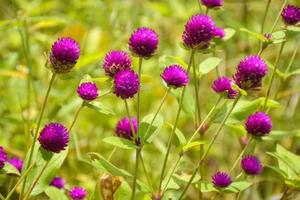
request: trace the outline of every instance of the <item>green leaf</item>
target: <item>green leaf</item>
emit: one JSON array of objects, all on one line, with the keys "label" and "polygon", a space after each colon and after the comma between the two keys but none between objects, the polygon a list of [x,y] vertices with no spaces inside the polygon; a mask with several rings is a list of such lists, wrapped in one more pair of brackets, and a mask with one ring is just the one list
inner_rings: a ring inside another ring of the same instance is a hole
[{"label": "green leaf", "polygon": [[232,183],[229,186],[224,189],[224,192],[229,193],[237,193],[247,189],[248,188],[252,185],[252,183],[247,181],[236,181]]},{"label": "green leaf", "polygon": [[195,147],[199,147],[202,143],[203,144],[205,143],[202,141],[196,141],[189,143],[183,146],[183,148],[182,148],[184,152],[186,152],[190,150]]},{"label": "green leaf", "polygon": [[267,40],[264,36],[263,34],[262,36],[262,34],[251,31],[245,28],[241,28],[240,31],[245,32],[254,37],[263,42],[267,42]]},{"label": "green leaf", "polygon": [[288,25],[287,30],[294,32],[300,32],[300,27],[296,26],[289,26]]},{"label": "green leaf", "polygon": [[[181,146],[185,145],[187,142],[187,141],[183,133],[177,128],[175,130],[175,135],[176,135]],[[169,122],[168,124],[171,128],[172,129],[175,127],[171,124]]]},{"label": "green leaf", "polygon": [[246,91],[242,89],[237,85],[233,83],[232,85],[232,89],[234,90],[238,90],[240,94],[241,93],[243,96],[247,96],[248,95],[247,91]]},{"label": "green leaf", "polygon": [[201,192],[205,193],[208,192],[216,192],[220,191],[216,188],[214,186],[211,182],[200,182],[202,183],[197,183],[196,186],[196,188],[200,189],[201,187]]},{"label": "green leaf", "polygon": [[[270,99],[268,99],[266,106],[266,107],[271,108],[280,108],[280,103],[277,101]],[[265,97],[260,97],[259,100],[261,101],[260,105],[263,106],[264,106],[265,102]]]},{"label": "green leaf", "polygon": [[181,58],[180,57],[165,55],[159,58],[159,65],[161,69],[163,69],[168,66],[170,65],[177,64],[181,65],[183,68],[187,69],[188,67],[187,63]]},{"label": "green leaf", "polygon": [[90,195],[90,200],[101,200],[104,198],[102,198],[100,189],[101,185],[100,179],[99,178],[96,182],[93,193]]},{"label": "green leaf", "polygon": [[274,44],[281,43],[281,42],[285,41],[285,36],[286,36],[285,32],[281,30],[282,31],[279,31],[272,33],[272,43]]},{"label": "green leaf", "polygon": [[200,62],[199,69],[200,73],[202,74],[206,74],[213,70],[221,63],[222,59],[221,59],[217,57],[212,57],[205,59],[201,64]]},{"label": "green leaf", "polygon": [[20,173],[16,167],[7,162],[5,162],[5,164],[3,168],[2,169],[5,173],[11,175],[15,175],[20,176]]},{"label": "green leaf", "polygon": [[263,137],[264,140],[269,140],[280,141],[284,139],[297,136],[298,137],[300,137],[300,130],[289,131],[279,130],[273,130],[271,133]]},{"label": "green leaf", "polygon": [[68,200],[68,197],[64,194],[63,190],[61,190],[55,187],[49,186],[47,188],[46,186],[45,192],[47,196],[48,196],[50,200]]},{"label": "green leaf", "polygon": [[[156,117],[154,121],[150,127],[151,121],[152,121],[155,114],[151,113],[143,118],[141,121],[139,135],[146,143],[151,143],[160,130],[163,125],[164,121],[163,117],[159,114]],[[145,135],[148,129],[149,129],[147,135]]]},{"label": "green leaf", "polygon": [[286,78],[291,76],[298,75],[300,74],[300,69],[297,69],[293,71],[288,73],[286,76]]},{"label": "green leaf", "polygon": [[224,29],[225,35],[223,39],[225,41],[229,40],[230,39],[235,35],[236,31],[235,29],[230,28],[226,28]]},{"label": "green leaf", "polygon": [[132,191],[130,185],[125,181],[124,180],[120,186],[117,191],[116,191],[114,196],[116,200],[122,199],[123,200],[130,200],[131,198]]},{"label": "green leaf", "polygon": [[[195,114],[195,101],[193,95],[190,93],[192,93],[189,88],[186,88],[185,94],[182,105],[182,109],[183,111],[189,118],[194,119]],[[172,90],[171,93],[175,95],[177,99],[177,102],[180,103],[181,93],[182,95],[182,90]]]},{"label": "green leaf", "polygon": [[75,66],[76,69],[80,69],[81,68],[89,65],[93,63],[100,63],[101,59],[102,59],[102,55],[97,52],[96,53],[90,54],[81,55],[79,59],[77,64]]},{"label": "green leaf", "polygon": [[107,105],[105,105],[98,101],[94,101],[90,102],[86,102],[85,105],[86,106],[89,108],[90,108],[96,111],[106,115],[115,115],[114,111],[107,107]]},{"label": "green leaf", "polygon": [[[277,68],[276,71],[276,73],[279,77],[284,78],[285,77],[285,73],[281,71]],[[267,64],[270,69],[272,69],[273,72],[274,70],[274,66],[271,62],[267,61],[266,62]]]},{"label": "green leaf", "polygon": [[107,137],[102,140],[104,142],[120,148],[125,149],[136,149],[136,145],[135,145],[132,140],[131,142],[130,140],[118,137],[112,137],[114,136],[110,137]]}]

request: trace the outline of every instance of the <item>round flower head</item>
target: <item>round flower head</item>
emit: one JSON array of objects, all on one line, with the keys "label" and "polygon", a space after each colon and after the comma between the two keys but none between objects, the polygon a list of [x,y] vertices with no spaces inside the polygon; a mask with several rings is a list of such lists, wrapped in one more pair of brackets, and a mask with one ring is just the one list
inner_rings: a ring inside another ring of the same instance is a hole
[{"label": "round flower head", "polygon": [[229,186],[232,182],[231,177],[225,172],[218,172],[212,176],[212,183],[217,187],[221,187],[221,188]]},{"label": "round flower head", "polygon": [[287,25],[296,25],[300,20],[300,8],[296,6],[292,5],[287,5],[283,10],[281,14],[282,17],[284,21]]},{"label": "round flower head", "polygon": [[[125,117],[120,120],[119,121],[117,124],[116,129],[115,131],[117,136],[120,137],[125,138],[129,140],[132,140],[133,135],[131,127],[129,118]],[[135,132],[136,134],[137,132],[137,120],[136,118],[132,118],[131,121],[133,128]]]},{"label": "round flower head", "polygon": [[61,151],[65,150],[66,146],[67,147],[69,139],[69,133],[67,128],[61,124],[57,123],[49,123],[44,127],[40,133],[38,140],[42,147],[46,150],[54,153],[58,153]]},{"label": "round flower head", "polygon": [[64,179],[58,176],[57,176],[53,178],[49,185],[55,187],[59,189],[63,189],[65,185],[65,183]]},{"label": "round flower head", "polygon": [[225,34],[225,33],[224,29],[223,29],[219,27],[215,27],[214,36],[216,38],[220,38],[220,39],[224,38]]},{"label": "round flower head", "polygon": [[257,136],[263,136],[271,132],[272,128],[272,122],[270,117],[266,114],[262,112],[257,112],[249,116],[248,117],[245,124],[247,132],[252,135]]},{"label": "round flower head", "polygon": [[78,95],[84,100],[89,101],[91,101],[97,98],[98,96],[98,89],[96,84],[92,82],[85,82],[83,83],[82,83],[78,86],[77,91]]},{"label": "round flower head", "polygon": [[218,7],[222,6],[224,4],[224,0],[200,0],[202,1],[202,5],[203,4],[207,7],[211,8]]},{"label": "round flower head", "polygon": [[17,170],[21,173],[23,166],[23,160],[13,157],[9,159],[8,158],[7,162],[14,166]]},{"label": "round flower head", "polygon": [[262,82],[262,78],[266,75],[267,71],[267,66],[265,62],[258,56],[254,55],[247,57],[240,62],[237,68],[237,70],[233,78],[236,84],[241,88],[245,90],[251,90],[256,89],[260,87]]},{"label": "round flower head", "polygon": [[258,158],[254,156],[248,155],[246,156],[242,159],[241,164],[242,168],[246,174],[251,175],[256,175],[260,174],[260,173],[262,170],[262,166]]},{"label": "round flower head", "polygon": [[124,70],[117,73],[114,78],[114,93],[119,97],[123,99],[125,99],[132,98],[138,91],[140,83],[139,80],[138,75],[133,72],[135,71],[129,70]]},{"label": "round flower head", "polygon": [[129,47],[132,52],[137,56],[146,58],[151,57],[154,53],[158,46],[158,37],[157,33],[153,30],[149,28],[141,27],[143,28],[138,28],[131,36],[129,40]]},{"label": "round flower head", "polygon": [[207,48],[210,41],[215,35],[215,24],[211,18],[209,16],[201,14],[197,14],[197,15],[192,16],[186,24],[185,27],[182,37],[184,45],[188,48],[195,49],[200,49]]},{"label": "round flower head", "polygon": [[0,146],[0,169],[2,169],[4,167],[6,159],[7,159],[7,155],[2,146]]},{"label": "round flower head", "polygon": [[172,65],[165,68],[161,75],[162,78],[166,83],[169,87],[176,88],[183,87],[187,85],[189,81],[189,78],[187,73],[181,66],[177,65]]},{"label": "round flower head", "polygon": [[56,73],[66,73],[70,71],[73,68],[77,61],[79,57],[80,53],[80,49],[79,45],[74,39],[67,37],[62,37],[57,40],[52,46],[50,54],[50,59],[52,71]]},{"label": "round flower head", "polygon": [[218,79],[213,82],[212,88],[215,92],[223,95],[227,97],[225,98],[233,99],[237,97],[238,93],[238,91],[232,89],[232,80],[228,78],[223,76],[224,77],[219,77]]},{"label": "round flower head", "polygon": [[106,74],[111,77],[114,77],[115,74],[122,70],[129,69],[131,68],[131,63],[132,65],[131,59],[128,54],[124,51],[111,51],[106,55],[104,59],[103,66],[104,69]]},{"label": "round flower head", "polygon": [[80,187],[73,187],[69,192],[69,194],[72,199],[73,200],[83,200],[86,196],[87,195],[86,190]]}]

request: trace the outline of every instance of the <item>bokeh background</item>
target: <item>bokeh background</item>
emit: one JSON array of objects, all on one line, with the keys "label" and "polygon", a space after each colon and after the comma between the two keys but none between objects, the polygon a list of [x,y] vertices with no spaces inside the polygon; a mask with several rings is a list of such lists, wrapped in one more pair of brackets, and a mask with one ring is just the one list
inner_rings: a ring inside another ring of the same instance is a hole
[{"label": "bokeh background", "polygon": [[[69,126],[81,102],[76,93],[76,88],[81,80],[88,75],[96,82],[102,94],[109,90],[112,84],[106,80],[102,66],[102,61],[106,53],[112,50],[128,50],[127,43],[131,33],[140,26],[150,27],[157,31],[159,38],[159,47],[156,55],[143,63],[142,117],[155,111],[166,89],[163,84],[159,75],[167,63],[164,56],[176,56],[188,62],[189,53],[181,46],[181,37],[185,23],[191,15],[205,10],[201,8],[196,0],[45,0],[0,0],[0,144],[4,146],[11,156],[25,157],[25,153],[30,144],[30,132],[35,126],[51,73],[45,66],[51,45],[60,36],[70,36],[77,40],[81,47],[81,56],[73,72],[68,75],[60,76],[56,81],[47,106],[43,124],[53,120]],[[213,10],[209,12],[218,26],[234,30],[235,34],[229,39],[219,44],[214,54],[223,60],[219,67],[222,74],[231,76],[240,60],[246,55],[258,53],[260,41],[239,29],[246,28],[255,32],[260,32],[262,19],[267,0],[225,0],[225,6],[219,10]],[[107,158],[114,147],[102,141],[105,137],[114,135],[115,125],[120,118],[126,115],[124,103],[111,93],[99,100],[107,114],[86,108],[82,112],[73,130],[76,134],[81,156],[88,159],[87,152],[97,152]],[[275,130],[292,131],[300,131],[299,103],[300,79],[296,74],[289,78],[279,87],[281,81],[278,77],[273,88],[277,93],[277,100],[281,105],[277,108],[272,108],[271,112]],[[170,130],[168,123],[173,123],[178,104],[174,95],[170,95],[161,112],[165,124],[151,146],[146,147],[144,156],[153,182],[157,185],[161,166]],[[238,129],[227,127],[210,154],[207,171],[207,180],[218,169],[228,169],[241,149],[239,138],[242,134]],[[57,173],[66,179],[69,185],[80,185],[92,191],[101,173],[88,163],[77,160],[73,138],[70,142],[70,152],[63,166]],[[280,192],[281,184],[277,184],[278,176],[265,169],[263,176],[256,181],[260,181],[250,194],[246,194],[251,199],[265,199]],[[218,76],[214,70],[200,78],[200,102],[204,117],[218,97],[210,88],[212,81]],[[296,137],[283,137],[278,141],[267,141],[256,150],[265,164],[275,165],[276,161],[264,153],[271,150],[275,149],[275,143],[280,143],[296,152],[300,150],[300,145]],[[111,160],[115,165],[132,172],[135,158],[133,151],[118,149]],[[194,109],[194,98],[188,98],[189,104],[180,118],[179,128],[186,136],[190,136],[194,129],[193,116],[189,111]],[[284,49],[282,57],[279,62],[279,70],[284,72],[300,37],[292,35]],[[270,30],[283,2],[282,0],[273,0],[266,21],[264,29],[266,33]],[[189,153],[189,157],[180,166],[181,172],[190,173],[197,158],[197,149]],[[279,44],[268,47],[262,57],[273,64]],[[299,51],[291,67],[292,71],[299,69],[300,60]],[[211,57],[212,53],[207,54],[198,54],[196,60],[197,65],[207,57]],[[264,96],[270,74],[266,79],[262,89],[256,96]],[[0,178],[0,191],[4,190],[8,178]],[[170,162],[176,158],[175,148],[178,142],[176,140]],[[212,136],[215,126],[207,131],[207,138]],[[195,191],[191,190],[188,199],[194,199]],[[129,102],[134,113],[135,98]],[[275,30],[279,30],[284,25],[280,20]],[[137,58],[133,58],[133,67],[137,70]],[[300,1],[288,1],[299,6]],[[192,87],[187,90],[193,95]],[[250,101],[256,97],[249,97]]]}]

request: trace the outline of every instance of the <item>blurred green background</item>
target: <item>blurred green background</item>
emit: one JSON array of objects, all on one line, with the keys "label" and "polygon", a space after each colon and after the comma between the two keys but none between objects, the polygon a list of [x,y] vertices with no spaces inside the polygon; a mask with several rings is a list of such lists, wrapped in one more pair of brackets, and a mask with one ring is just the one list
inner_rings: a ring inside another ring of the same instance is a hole
[{"label": "blurred green background", "polygon": [[[52,121],[57,121],[69,126],[81,102],[76,93],[76,88],[83,77],[87,74],[94,78],[102,94],[110,89],[111,84],[103,79],[102,61],[106,53],[112,50],[128,50],[127,43],[131,33],[140,26],[150,27],[157,31],[159,38],[159,47],[156,55],[143,63],[142,117],[155,111],[166,89],[159,76],[165,64],[162,56],[167,55],[179,57],[187,62],[189,53],[181,47],[181,36],[186,22],[191,15],[199,12],[198,0],[47,0],[17,1],[0,0],[0,144],[4,146],[11,156],[23,157],[30,144],[28,128],[34,129],[51,73],[45,66],[47,56],[53,42],[60,36],[70,36],[77,40],[81,47],[81,56],[73,72],[68,75],[60,76],[56,81],[48,102],[43,124]],[[214,55],[223,59],[219,67],[222,74],[231,76],[240,60],[246,55],[258,53],[260,41],[239,29],[244,28],[260,33],[261,24],[267,0],[225,0],[225,6],[219,10],[213,10],[209,13],[220,27],[233,29],[237,32],[228,40],[219,44]],[[99,100],[112,114],[107,115],[85,107],[72,131],[76,133],[82,156],[87,158],[86,153],[97,152],[107,158],[114,147],[101,141],[103,138],[114,134],[115,125],[120,118],[126,115],[123,101],[111,94]],[[271,110],[275,130],[299,130],[300,111],[299,104],[300,79],[297,75],[289,78],[279,87],[280,80],[276,79],[274,91],[278,91],[279,108]],[[170,95],[161,112],[166,124],[151,146],[147,146],[144,152],[145,161],[151,174],[151,180],[157,184],[162,161],[170,129],[166,123],[173,123],[178,104],[174,96]],[[214,147],[208,162],[207,179],[215,171],[220,168],[226,169],[230,166],[240,150],[239,140],[240,132],[226,128]],[[70,152],[63,166],[58,173],[66,179],[69,185],[80,185],[92,191],[100,173],[90,165],[77,160],[72,138],[70,144]],[[218,97],[209,89],[212,82],[217,76],[213,70],[201,78],[200,96],[203,118]],[[118,167],[133,172],[134,154],[131,150],[118,149],[111,160]],[[274,143],[279,142],[289,148],[292,144],[294,152],[299,148],[299,143],[291,144],[293,140],[289,137],[280,141],[267,142],[258,149],[263,161],[271,164],[276,162],[263,153],[274,149]],[[284,72],[299,40],[298,36],[293,35],[287,42],[278,66]],[[283,2],[282,0],[273,0],[266,21],[264,31],[268,32],[272,26]],[[270,194],[276,194],[281,187],[274,182],[268,186],[263,186],[255,190],[254,199],[263,199]],[[179,127],[185,135],[191,135],[194,129],[193,118],[186,112],[181,115]],[[193,163],[197,157],[197,148],[180,167],[183,172],[190,173],[193,168]],[[279,44],[269,46],[262,56],[266,60],[273,64]],[[198,54],[196,60],[197,64],[213,54]],[[300,59],[298,55],[291,66],[292,71],[299,68]],[[264,96],[269,75],[257,96]],[[129,102],[134,113],[135,98]],[[213,134],[214,126],[207,133],[207,139]],[[133,58],[133,67],[137,70],[137,58]],[[0,185],[4,186],[7,178],[0,178]],[[280,29],[283,24],[280,19],[275,31]],[[264,181],[274,178],[267,173]],[[174,149],[170,159],[177,158]],[[192,111],[194,99],[190,98],[190,104]],[[300,5],[298,0],[288,2]],[[188,91],[192,94],[194,89],[190,87]],[[30,87],[30,96],[26,94]],[[27,76],[31,77],[29,84]],[[193,193],[188,199],[193,199]],[[255,96],[247,98],[253,100]],[[29,115],[30,121],[26,121]]]}]

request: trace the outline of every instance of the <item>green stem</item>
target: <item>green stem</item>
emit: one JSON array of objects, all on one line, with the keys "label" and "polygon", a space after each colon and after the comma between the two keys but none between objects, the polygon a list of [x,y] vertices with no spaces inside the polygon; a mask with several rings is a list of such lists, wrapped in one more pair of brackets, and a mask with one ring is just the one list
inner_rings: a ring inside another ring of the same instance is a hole
[{"label": "green stem", "polygon": [[199,84],[196,71],[196,68],[195,63],[193,58],[193,76],[195,84],[194,85],[195,94],[196,98],[195,97],[196,103],[196,108],[197,108],[195,120],[196,122],[197,127],[199,125],[197,124],[201,122],[201,110],[199,102]]},{"label": "green stem", "polygon": [[[152,120],[148,126],[146,131],[144,135],[144,140],[147,139],[148,134],[156,118],[162,107],[162,106],[164,103],[171,89],[171,87],[169,87],[167,91],[165,93],[159,106],[155,114],[152,119]],[[143,140],[142,145],[144,142]]]},{"label": "green stem", "polygon": [[130,126],[133,136],[133,141],[135,145],[137,137],[137,132],[136,134],[134,127],[132,123],[132,119],[130,113],[128,103],[126,99],[124,101],[127,114],[128,118],[129,118]]},{"label": "green stem", "polygon": [[206,7],[205,13],[207,16],[209,12],[209,8],[207,7]]},{"label": "green stem", "polygon": [[102,98],[112,93],[112,91],[110,90],[98,96],[97,99]]},{"label": "green stem", "polygon": [[[167,150],[163,163],[162,171],[161,173],[159,186],[158,191],[160,193],[162,188],[162,184],[166,167],[167,162],[171,147],[171,146],[175,132],[178,122],[179,117],[182,109],[183,101],[185,95],[186,87],[183,87],[180,99],[179,106],[176,117],[174,125],[172,129],[171,135],[170,135],[168,143]],[[192,63],[192,62],[194,55],[195,52],[192,50],[188,66],[187,73],[189,73]]]},{"label": "green stem", "polygon": [[281,16],[282,11],[287,3],[287,0],[285,0],[280,10],[280,11],[277,16],[275,21],[274,22],[272,27],[270,33],[273,33],[278,22]]},{"label": "green stem", "polygon": [[[141,103],[140,97],[141,99],[140,95],[141,97],[140,93],[141,83],[141,78],[142,64],[143,58],[141,57],[139,57],[139,64],[138,71],[138,75],[140,82],[139,89],[138,87],[137,100],[137,126],[138,124],[137,128],[139,128],[136,130],[139,130],[140,122],[140,113],[141,115],[140,111]],[[138,133],[137,134],[138,136]]]},{"label": "green stem", "polygon": [[[28,162],[27,161],[26,166],[30,166],[32,159],[33,154],[35,147],[35,143],[37,139],[38,134],[41,123],[44,113],[46,105],[50,92],[51,89],[55,79],[56,75],[56,73],[53,73],[48,87],[44,101],[42,107],[41,111],[35,131],[32,144],[31,146],[31,150],[30,150]],[[28,178],[25,178],[23,184],[22,189],[20,195],[20,199],[22,199],[22,198],[26,184],[26,179]]]},{"label": "green stem", "polygon": [[36,163],[32,163],[32,165],[28,168],[27,169],[24,173],[19,179],[15,185],[12,189],[8,194],[5,199],[5,200],[9,200],[10,198],[13,194],[16,189],[22,182],[27,176],[34,165]]},{"label": "green stem", "polygon": [[163,190],[163,192],[164,194],[167,189],[169,183],[179,164],[181,159],[183,155],[184,154],[180,154],[178,157],[178,159],[177,159],[173,168],[171,172],[169,177],[168,177],[167,181]]},{"label": "green stem", "polygon": [[210,143],[208,146],[207,150],[206,150],[198,164],[199,165],[195,168],[193,173],[187,184],[182,193],[180,197],[179,196],[179,200],[183,199],[184,196],[192,182],[196,175],[200,167],[203,163],[211,149],[212,146],[215,142],[217,138],[224,126],[228,118],[232,112],[235,107],[237,103],[240,98],[240,94],[235,100],[232,105],[232,106],[225,116],[218,129],[217,130]]},{"label": "green stem", "polygon": [[24,198],[24,200],[27,200],[29,197],[31,193],[41,177],[48,165],[51,159],[49,159],[45,164],[41,171],[33,182],[33,183],[30,188],[26,194]]},{"label": "green stem", "polygon": [[110,161],[115,152],[116,152],[117,148],[116,146],[115,146],[110,154],[108,158],[108,161]]},{"label": "green stem", "polygon": [[150,177],[145,164],[144,161],[142,154],[140,154],[140,159],[142,164],[143,170],[145,174],[148,184],[148,185],[150,188],[153,193],[154,191],[154,189],[151,183]]},{"label": "green stem", "polygon": [[0,193],[0,198],[1,200],[5,200],[4,196]]},{"label": "green stem", "polygon": [[285,45],[286,42],[282,42],[279,50],[277,54],[275,62],[273,71],[271,77],[268,87],[266,94],[264,103],[263,110],[265,110],[267,103],[267,102],[269,98],[272,86],[275,76],[277,69],[278,64],[283,51],[283,49]]},{"label": "green stem", "polygon": [[202,12],[202,7],[200,1],[201,0],[197,0],[198,2],[199,10],[201,14]]},{"label": "green stem", "polygon": [[263,34],[264,32],[264,27],[266,19],[266,17],[268,13],[271,1],[272,0],[268,0],[265,11],[264,12],[263,21],[262,19],[261,29],[260,33]]},{"label": "green stem", "polygon": [[74,125],[77,120],[80,113],[80,112],[85,105],[85,102],[83,102],[77,111],[71,124],[69,128],[69,131],[70,133]]},{"label": "green stem", "polygon": [[132,193],[131,200],[134,200],[135,198],[136,184],[137,180],[137,176],[139,163],[139,159],[141,151],[141,150],[139,147],[136,151],[136,158],[135,167],[133,180]]},{"label": "green stem", "polygon": [[297,42],[299,43],[297,43],[293,53],[291,59],[287,68],[286,69],[285,73],[285,77],[287,77],[287,73],[288,74],[293,63],[297,54],[298,50],[300,46],[300,41]]}]

